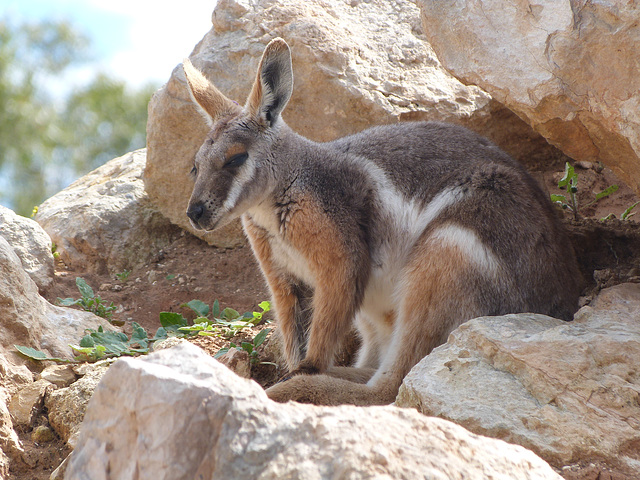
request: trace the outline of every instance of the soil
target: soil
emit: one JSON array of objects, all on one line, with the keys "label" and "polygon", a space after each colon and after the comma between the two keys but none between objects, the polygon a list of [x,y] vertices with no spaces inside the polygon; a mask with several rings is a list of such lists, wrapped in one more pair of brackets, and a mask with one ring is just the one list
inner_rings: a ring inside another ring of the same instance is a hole
[{"label": "soil", "polygon": [[[182,304],[197,298],[211,305],[216,298],[223,307],[232,307],[240,312],[259,311],[258,304],[269,297],[267,287],[249,246],[232,249],[214,248],[185,232],[168,247],[161,251],[145,266],[131,271],[126,279],[113,274],[99,275],[74,270],[59,262],[56,267],[56,282],[47,294],[47,299],[54,304],[57,298],[80,297],[75,282],[76,277],[83,277],[103,299],[118,306],[112,317],[127,333],[131,334],[131,322],[136,321],[152,336],[160,326],[159,312],[178,312],[192,320],[196,315]],[[616,178],[610,170],[593,164],[580,164],[576,169],[579,176],[578,196],[580,208],[578,220],[566,209],[564,213],[565,222],[585,279],[581,304],[587,304],[601,288],[628,281],[640,283],[640,225],[632,221],[619,221],[623,212],[638,199],[631,190]],[[40,444],[30,439],[30,432],[21,432],[20,436],[25,446],[30,465],[15,466],[14,479],[21,480],[45,480],[68,452],[60,440]],[[626,478],[602,465],[587,462],[564,468],[558,472],[568,480],[622,479]],[[277,362],[268,340],[259,350],[259,360],[251,368],[251,376],[264,386],[272,384],[282,372],[268,362]],[[556,187],[563,174],[564,159],[559,158],[549,165],[535,165],[534,175],[550,193],[565,193]],[[229,344],[229,340],[212,337],[196,337],[193,341],[213,355]],[[231,340],[238,345],[243,341],[250,341],[261,328],[273,328],[272,324],[264,323]],[[619,190],[589,206],[596,193],[613,184],[619,184]],[[616,217],[605,221],[599,220],[610,214]],[[46,412],[41,422],[46,424]]]}]

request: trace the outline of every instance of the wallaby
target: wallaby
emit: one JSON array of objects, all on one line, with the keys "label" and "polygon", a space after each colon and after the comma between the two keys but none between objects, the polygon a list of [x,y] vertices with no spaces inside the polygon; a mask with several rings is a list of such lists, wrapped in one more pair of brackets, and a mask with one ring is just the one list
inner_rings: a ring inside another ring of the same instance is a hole
[{"label": "wallaby", "polygon": [[[330,142],[320,144],[298,135],[285,124],[281,115],[292,94],[293,78],[290,49],[279,37],[267,44],[253,86],[244,108],[227,98],[185,59],[184,71],[192,96],[212,128],[196,156],[192,172],[195,182],[187,213],[195,229],[213,230],[239,216],[270,289],[290,374],[266,392],[273,400],[333,405],[346,403],[361,405],[392,403],[407,372],[463,322],[481,316],[534,311],[570,321],[577,307],[579,276],[574,253],[549,199],[525,169],[488,140],[459,126],[427,122],[411,122],[380,126]],[[333,367],[335,353],[355,322],[362,341],[354,367]]]}]

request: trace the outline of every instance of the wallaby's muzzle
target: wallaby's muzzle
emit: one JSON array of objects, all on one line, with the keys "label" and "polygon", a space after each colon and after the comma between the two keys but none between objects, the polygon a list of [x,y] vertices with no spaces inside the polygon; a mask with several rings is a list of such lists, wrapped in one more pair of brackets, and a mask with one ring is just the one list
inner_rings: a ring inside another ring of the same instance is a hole
[{"label": "wallaby's muzzle", "polygon": [[193,227],[197,229],[201,230],[204,228],[199,225],[200,218],[201,219],[205,212],[205,208],[202,202],[195,202],[197,203],[190,204],[187,210],[187,215],[189,218]]}]

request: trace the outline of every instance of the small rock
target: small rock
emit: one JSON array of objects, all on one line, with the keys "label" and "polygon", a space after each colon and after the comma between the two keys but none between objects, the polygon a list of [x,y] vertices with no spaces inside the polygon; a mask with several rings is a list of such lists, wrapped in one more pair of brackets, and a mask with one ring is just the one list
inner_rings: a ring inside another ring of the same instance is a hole
[{"label": "small rock", "polygon": [[47,391],[54,388],[52,384],[48,380],[41,379],[26,386],[16,392],[12,397],[8,407],[13,423],[17,425],[31,425],[35,416],[42,408],[42,401]]},{"label": "small rock", "polygon": [[53,365],[45,368],[39,375],[39,379],[47,380],[49,382],[60,388],[68,387],[71,383],[75,382],[77,378],[72,365]]},{"label": "small rock", "polygon": [[52,429],[44,425],[40,425],[34,429],[31,435],[32,441],[39,443],[45,443],[53,441],[56,437]]},{"label": "small rock", "polygon": [[49,422],[51,426],[59,436],[73,448],[75,444],[80,426],[86,409],[94,390],[102,377],[107,371],[110,363],[100,362],[86,367],[84,376],[68,387],[50,392],[45,398],[45,404],[49,413]]},{"label": "small rock", "polygon": [[52,252],[52,242],[46,232],[33,220],[16,214],[8,208],[0,206],[0,235],[6,239],[20,259],[22,266],[36,284],[41,292],[45,291],[52,285],[54,277],[54,258]]},{"label": "small rock", "polygon": [[226,366],[239,376],[245,378],[251,378],[251,371],[250,358],[248,352],[234,348],[230,348],[226,353],[218,357],[217,360],[221,363]]},{"label": "small rock", "polygon": [[153,345],[153,351],[157,351],[173,347],[185,343],[189,343],[186,339],[175,337],[170,337],[164,340],[155,342]]},{"label": "small rock", "polygon": [[593,162],[587,161],[577,161],[576,163],[575,161],[575,166],[581,169],[588,170],[595,168]]}]

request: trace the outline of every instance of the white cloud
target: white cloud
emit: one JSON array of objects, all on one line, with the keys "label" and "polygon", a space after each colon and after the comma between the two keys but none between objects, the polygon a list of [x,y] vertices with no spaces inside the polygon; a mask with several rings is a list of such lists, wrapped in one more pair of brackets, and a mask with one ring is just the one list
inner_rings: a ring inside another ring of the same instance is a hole
[{"label": "white cloud", "polygon": [[150,80],[162,83],[168,79],[174,67],[186,57],[211,27],[211,16],[217,0],[181,0],[177,9],[176,4],[135,0],[89,0],[89,4],[95,8],[126,16],[127,20],[127,46],[116,51],[106,60],[108,69],[111,73],[128,80],[133,84],[140,84]]}]

